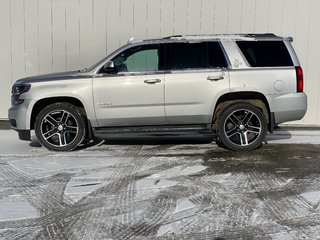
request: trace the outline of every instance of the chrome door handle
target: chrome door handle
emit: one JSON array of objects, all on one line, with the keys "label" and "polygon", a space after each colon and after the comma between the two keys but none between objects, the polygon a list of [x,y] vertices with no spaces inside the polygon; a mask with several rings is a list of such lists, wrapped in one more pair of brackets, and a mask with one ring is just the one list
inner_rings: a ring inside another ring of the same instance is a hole
[{"label": "chrome door handle", "polygon": [[225,78],[222,76],[209,76],[208,75],[207,80],[213,81],[217,81],[222,80]]},{"label": "chrome door handle", "polygon": [[144,81],[144,83],[151,84],[153,84],[161,82],[161,80],[159,79],[148,79]]}]

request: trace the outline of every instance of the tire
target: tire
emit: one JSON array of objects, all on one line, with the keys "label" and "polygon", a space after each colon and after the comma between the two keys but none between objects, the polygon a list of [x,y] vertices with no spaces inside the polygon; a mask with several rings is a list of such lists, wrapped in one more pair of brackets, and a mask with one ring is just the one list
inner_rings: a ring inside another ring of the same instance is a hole
[{"label": "tire", "polygon": [[265,117],[262,111],[258,108],[250,104],[244,103],[237,103],[239,104],[232,105],[226,109],[224,111],[220,116],[218,123],[218,131],[217,131],[219,140],[225,147],[231,150],[242,151],[249,151],[260,147],[265,139],[267,134],[267,122]]},{"label": "tire", "polygon": [[41,145],[51,151],[70,151],[76,148],[83,140],[85,136],[85,120],[78,108],[71,104],[67,103],[59,102],[61,103],[55,103],[48,106],[41,110],[36,119],[35,124],[35,133]]}]

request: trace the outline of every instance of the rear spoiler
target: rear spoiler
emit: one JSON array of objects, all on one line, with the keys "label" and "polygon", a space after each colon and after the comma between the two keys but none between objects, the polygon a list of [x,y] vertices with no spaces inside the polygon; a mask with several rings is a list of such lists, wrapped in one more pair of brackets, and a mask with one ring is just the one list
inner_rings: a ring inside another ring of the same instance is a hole
[{"label": "rear spoiler", "polygon": [[284,37],[284,39],[292,43],[293,41],[293,37]]}]

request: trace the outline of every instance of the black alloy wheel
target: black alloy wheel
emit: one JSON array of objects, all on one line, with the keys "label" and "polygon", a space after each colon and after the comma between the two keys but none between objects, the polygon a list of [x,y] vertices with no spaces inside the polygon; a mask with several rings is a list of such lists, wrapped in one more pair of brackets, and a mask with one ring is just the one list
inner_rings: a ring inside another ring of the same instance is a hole
[{"label": "black alloy wheel", "polygon": [[35,132],[39,142],[45,147],[49,150],[54,151],[70,151],[76,148],[83,141],[85,134],[85,126],[86,126],[84,118],[80,112],[78,108],[71,104],[67,103],[54,103],[42,109],[36,119],[35,126]]},{"label": "black alloy wheel", "polygon": [[232,105],[225,110],[221,115],[219,119],[218,126],[218,135],[219,139],[224,146],[229,149],[234,150],[252,150],[257,148],[261,146],[266,137],[267,133],[267,122],[265,117],[262,111],[258,108],[250,104],[244,103],[240,103]]}]

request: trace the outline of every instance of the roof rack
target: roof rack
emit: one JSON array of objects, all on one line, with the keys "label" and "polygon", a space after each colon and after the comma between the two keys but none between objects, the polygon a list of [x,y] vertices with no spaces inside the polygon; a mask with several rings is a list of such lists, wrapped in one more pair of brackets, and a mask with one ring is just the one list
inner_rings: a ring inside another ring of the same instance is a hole
[{"label": "roof rack", "polygon": [[204,34],[178,35],[174,35],[161,38],[164,40],[177,40],[196,41],[200,41],[205,39],[209,40],[210,39],[214,40],[218,39],[225,40],[231,39],[236,40],[244,40],[249,41],[275,39],[285,39],[289,41],[291,41],[291,37],[284,37],[278,36],[272,33],[247,33],[243,34],[240,33],[236,34]]},{"label": "roof rack", "polygon": [[172,35],[170,36],[164,37],[161,39],[168,39],[180,37],[183,37],[183,35]]}]

